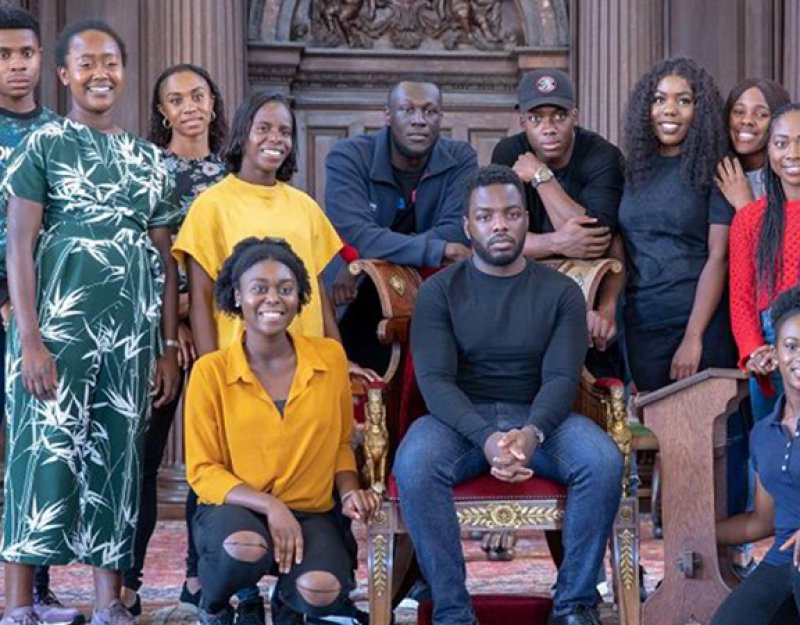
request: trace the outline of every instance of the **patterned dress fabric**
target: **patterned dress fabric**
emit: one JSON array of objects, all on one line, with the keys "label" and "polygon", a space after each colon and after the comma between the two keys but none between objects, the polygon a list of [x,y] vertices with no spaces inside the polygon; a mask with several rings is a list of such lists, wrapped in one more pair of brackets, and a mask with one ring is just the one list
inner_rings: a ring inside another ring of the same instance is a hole
[{"label": "patterned dress fabric", "polygon": [[[161,150],[165,165],[173,183],[173,189],[171,195],[171,201],[181,212],[174,231],[175,235],[186,216],[191,205],[197,196],[208,188],[222,179],[226,174],[226,167],[224,162],[217,154],[211,154],[203,158],[187,158],[178,156],[167,150]],[[179,287],[181,294],[189,291],[184,267],[179,266]]]},{"label": "patterned dress fabric", "polygon": [[4,194],[38,202],[44,206],[42,229],[35,251],[36,307],[43,342],[55,359],[58,376],[57,400],[40,401],[25,391],[21,375],[21,346],[15,318],[10,323],[6,362],[6,414],[8,422],[6,450],[5,512],[0,557],[8,561],[31,564],[65,564],[74,560],[98,567],[118,569],[131,565],[140,488],[142,441],[151,404],[150,392],[155,360],[159,350],[163,268],[147,230],[173,227],[179,215],[165,199],[171,184],[157,147],[128,133],[105,134],[68,119],[45,125],[31,134],[13,155],[4,184]]}]

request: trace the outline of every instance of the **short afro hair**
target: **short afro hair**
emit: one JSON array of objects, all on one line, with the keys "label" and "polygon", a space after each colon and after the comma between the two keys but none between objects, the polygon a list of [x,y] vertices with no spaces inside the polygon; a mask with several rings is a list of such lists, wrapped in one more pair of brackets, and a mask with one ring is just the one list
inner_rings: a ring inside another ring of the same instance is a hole
[{"label": "short afro hair", "polygon": [[498,184],[503,185],[512,185],[517,188],[524,205],[525,199],[525,192],[523,182],[516,173],[508,166],[496,164],[492,164],[480,168],[476,170],[467,178],[465,190],[465,214],[468,214],[469,210],[470,198],[475,189]]},{"label": "short afro hair", "polygon": [[299,313],[310,300],[312,289],[308,272],[302,260],[285,240],[281,238],[267,237],[263,238],[249,237],[237,243],[231,254],[225,261],[215,283],[214,290],[215,301],[218,309],[228,315],[242,317],[241,308],[236,306],[235,293],[242,275],[253,266],[264,261],[273,260],[286,266],[294,275],[298,284]]},{"label": "short afro hair", "polygon": [[58,36],[55,44],[54,51],[56,66],[66,68],[66,60],[73,37],[87,31],[96,30],[104,33],[111,37],[116,43],[119,49],[123,68],[127,63],[127,53],[125,44],[121,37],[109,24],[104,21],[96,19],[83,19],[72,22],[65,27]]},{"label": "short afro hair", "polygon": [[394,106],[396,98],[396,93],[402,83],[425,84],[429,84],[433,86],[437,89],[439,102],[441,105],[442,97],[442,90],[438,83],[429,76],[422,73],[410,73],[400,76],[391,86],[387,98],[387,105],[390,109]]},{"label": "short afro hair", "polygon": [[781,327],[785,321],[794,316],[800,314],[800,286],[796,286],[780,294],[773,303],[770,309],[770,317],[777,337]]},{"label": "short afro hair", "polygon": [[39,23],[33,15],[27,11],[21,8],[4,6],[0,8],[0,30],[30,30],[35,34],[37,41],[41,42],[40,27]]}]

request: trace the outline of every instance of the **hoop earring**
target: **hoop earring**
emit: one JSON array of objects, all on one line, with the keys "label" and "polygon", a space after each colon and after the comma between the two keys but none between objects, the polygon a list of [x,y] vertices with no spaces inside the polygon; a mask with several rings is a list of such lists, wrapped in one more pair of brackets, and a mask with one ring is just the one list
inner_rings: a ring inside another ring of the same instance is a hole
[{"label": "hoop earring", "polygon": [[171,128],[171,123],[166,117],[162,117],[162,120],[161,125],[165,128],[163,129],[170,130]]},{"label": "hoop earring", "polygon": [[211,122],[213,122],[215,121],[217,117],[216,113],[212,108],[211,115],[211,119],[210,117]]}]

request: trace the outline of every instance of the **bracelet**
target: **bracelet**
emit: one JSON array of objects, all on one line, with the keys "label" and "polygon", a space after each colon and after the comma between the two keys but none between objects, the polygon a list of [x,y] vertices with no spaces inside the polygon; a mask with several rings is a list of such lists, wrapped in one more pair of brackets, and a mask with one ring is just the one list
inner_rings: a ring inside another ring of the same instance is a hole
[{"label": "bracelet", "polygon": [[166,339],[165,342],[166,347],[172,347],[179,348],[180,344],[178,340],[174,339]]},{"label": "bracelet", "polygon": [[355,494],[356,490],[357,489],[353,489],[349,491],[348,491],[340,496],[340,500],[342,505],[344,505],[347,500],[348,499]]}]

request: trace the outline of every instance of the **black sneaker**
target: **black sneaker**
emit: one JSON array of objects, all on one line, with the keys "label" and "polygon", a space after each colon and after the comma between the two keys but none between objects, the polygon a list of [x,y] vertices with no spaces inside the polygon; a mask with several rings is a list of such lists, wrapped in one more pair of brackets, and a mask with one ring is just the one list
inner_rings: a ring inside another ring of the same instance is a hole
[{"label": "black sneaker", "polygon": [[216,613],[212,614],[201,608],[198,613],[198,621],[199,625],[233,625],[234,621],[234,611],[229,605],[222,610]]},{"label": "black sneaker", "polygon": [[263,602],[260,597],[258,599],[239,603],[236,609],[235,620],[235,625],[265,625],[266,616]]},{"label": "black sneaker", "polygon": [[287,605],[280,599],[277,588],[273,593],[270,603],[271,609],[271,617],[273,625],[302,625],[304,621],[303,615],[294,611],[291,607]]},{"label": "black sneaker", "polygon": [[184,581],[182,585],[181,591],[178,603],[185,604],[199,608],[203,590],[199,589],[195,593],[190,592],[185,581]]}]

